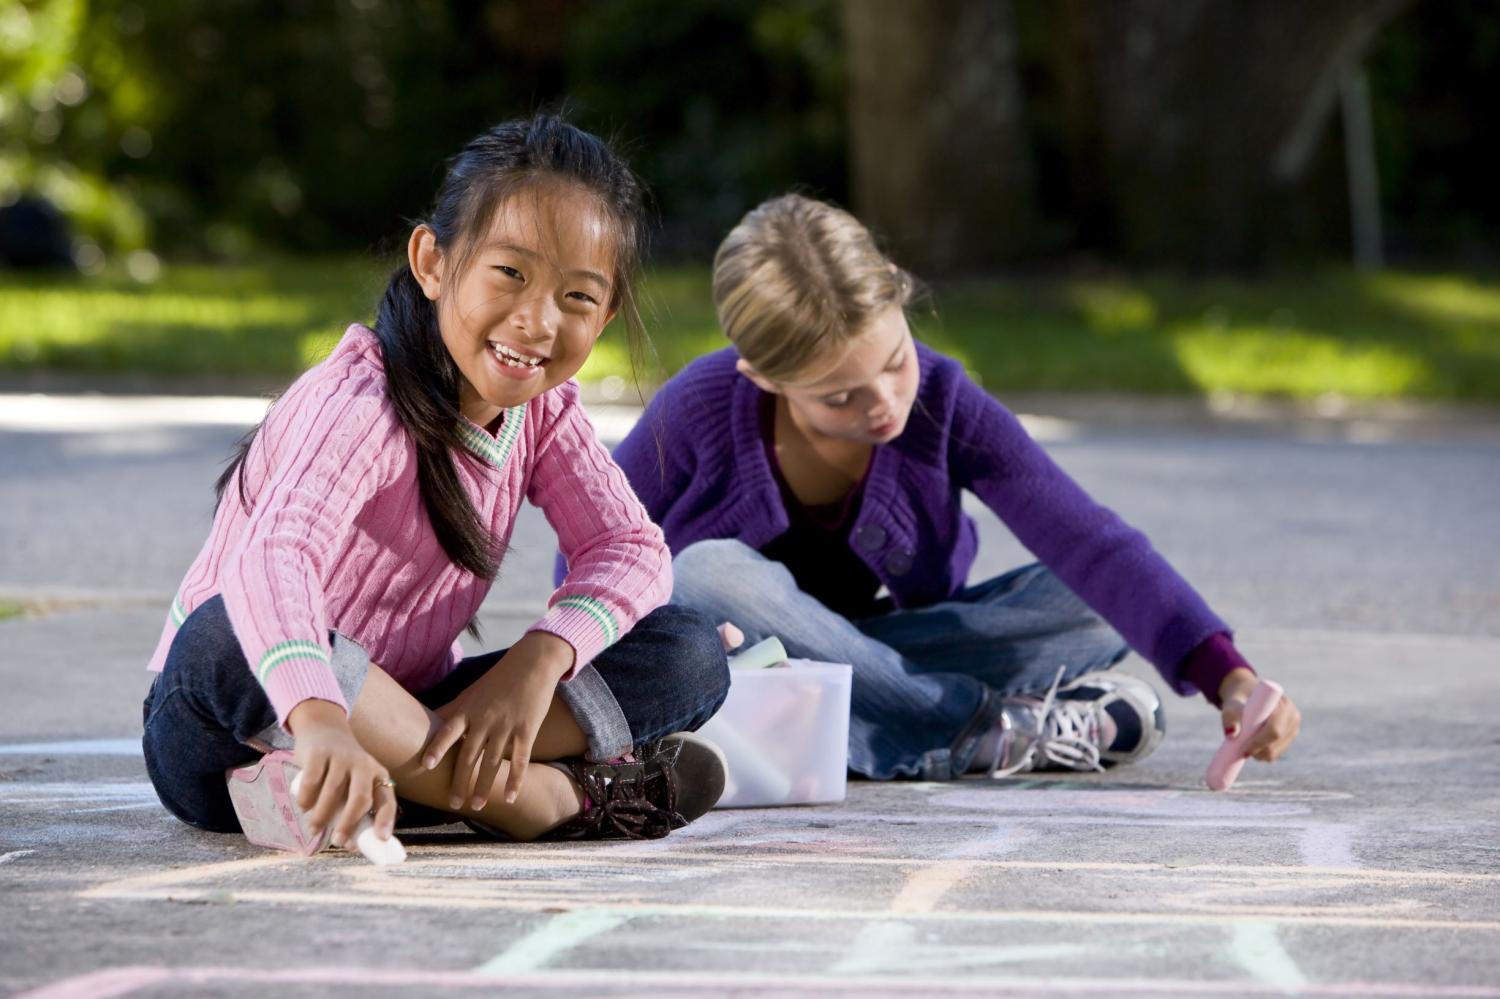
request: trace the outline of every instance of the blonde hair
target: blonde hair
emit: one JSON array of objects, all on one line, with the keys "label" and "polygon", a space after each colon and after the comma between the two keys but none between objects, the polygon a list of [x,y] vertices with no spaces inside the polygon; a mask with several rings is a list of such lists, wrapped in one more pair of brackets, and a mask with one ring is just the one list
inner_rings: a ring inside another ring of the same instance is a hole
[{"label": "blonde hair", "polygon": [[907,307],[916,291],[914,278],[881,253],[867,228],[847,212],[826,203],[790,193],[767,201],[750,211],[720,244],[714,261],[713,294],[720,325],[743,359],[769,380],[789,383],[815,359],[825,356],[862,334],[875,316],[892,305]]}]

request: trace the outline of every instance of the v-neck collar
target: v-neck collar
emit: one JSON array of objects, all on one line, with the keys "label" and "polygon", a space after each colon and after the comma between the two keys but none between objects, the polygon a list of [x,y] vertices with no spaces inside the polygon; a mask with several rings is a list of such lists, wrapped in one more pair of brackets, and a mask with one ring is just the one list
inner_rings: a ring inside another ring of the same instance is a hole
[{"label": "v-neck collar", "polygon": [[504,411],[498,433],[492,435],[466,418],[460,418],[459,431],[463,446],[472,453],[497,469],[503,469],[524,422],[527,402]]}]

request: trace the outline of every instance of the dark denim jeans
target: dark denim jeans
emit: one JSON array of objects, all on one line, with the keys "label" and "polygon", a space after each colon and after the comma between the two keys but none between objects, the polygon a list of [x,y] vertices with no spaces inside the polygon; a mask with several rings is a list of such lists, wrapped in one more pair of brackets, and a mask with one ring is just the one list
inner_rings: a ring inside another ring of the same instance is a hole
[{"label": "dark denim jeans", "polygon": [[[226,770],[256,761],[262,753],[246,743],[256,739],[291,745],[276,723],[274,710],[246,661],[219,596],[198,607],[178,631],[163,668],[143,702],[143,747],[147,772],[164,806],[183,822],[210,831],[236,832],[240,829],[227,793]],[[671,605],[655,610],[557,690],[589,738],[591,759],[609,759],[673,732],[696,729],[714,715],[727,695],[729,679],[725,655],[715,628],[697,612]],[[501,650],[465,659],[439,684],[414,696],[428,708],[440,708],[481,677],[505,652]],[[334,670],[351,705],[363,681],[363,650],[343,636],[332,632]]]},{"label": "dark denim jeans", "polygon": [[710,540],[693,544],[675,555],[673,602],[696,609],[716,621],[730,620],[744,631],[747,643],[778,635],[791,656],[853,665],[848,768],[870,778],[916,777],[943,781],[963,774],[986,730],[996,721],[1005,695],[1045,693],[1062,665],[1065,681],[1118,663],[1129,651],[1122,638],[1042,564],[1031,564],[967,588],[942,603],[854,620],[844,618],[801,590],[785,566],[734,540]]}]

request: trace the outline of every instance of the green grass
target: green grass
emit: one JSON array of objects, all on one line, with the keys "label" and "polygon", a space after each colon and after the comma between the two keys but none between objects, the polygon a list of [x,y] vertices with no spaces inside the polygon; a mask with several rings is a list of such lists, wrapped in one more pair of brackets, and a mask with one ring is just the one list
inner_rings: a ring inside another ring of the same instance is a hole
[{"label": "green grass", "polygon": [[[929,342],[963,360],[977,379],[993,391],[1123,392],[1165,394],[1237,393],[1305,398],[1333,393],[1353,399],[1434,399],[1500,403],[1500,281],[1474,277],[1393,272],[1371,275],[1327,269],[1295,277],[1197,282],[1172,277],[1015,279],[940,288],[934,309],[918,312],[917,328]],[[154,283],[141,285],[114,271],[89,280],[0,275],[0,369],[292,376],[327,353],[348,321],[369,320],[384,283],[385,268],[355,259],[265,261],[254,266],[167,265]],[[654,271],[644,288],[648,329],[660,361],[645,366],[643,380],[657,382],[691,358],[724,344],[713,319],[706,268],[673,268]],[[623,326],[607,331],[583,372],[584,379],[631,378],[632,367]]]},{"label": "green grass", "polygon": [[23,605],[7,601],[0,601],[0,621],[21,616],[25,613],[26,609]]},{"label": "green grass", "polygon": [[383,284],[381,270],[360,260],[336,259],[275,261],[253,266],[222,267],[202,265],[166,266],[154,283],[141,284],[114,270],[95,278],[38,278],[10,273],[0,277],[0,367],[11,369],[42,368],[104,372],[141,371],[168,374],[294,374],[326,354],[349,321],[369,321]]},{"label": "green grass", "polygon": [[1169,278],[1011,282],[951,289],[938,300],[939,316],[925,325],[928,342],[962,359],[990,390],[1103,391],[1198,394],[1223,392],[1303,398],[1334,394],[1354,399],[1433,399],[1500,403],[1500,284],[1474,278],[1393,273],[1374,275],[1331,270],[1303,277],[1245,281],[1192,282]]}]

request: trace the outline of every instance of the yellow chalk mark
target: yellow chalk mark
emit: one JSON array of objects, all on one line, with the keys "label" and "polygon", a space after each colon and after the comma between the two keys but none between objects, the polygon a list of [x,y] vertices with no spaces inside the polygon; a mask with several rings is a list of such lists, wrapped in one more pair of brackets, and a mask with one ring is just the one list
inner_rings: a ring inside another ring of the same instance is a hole
[{"label": "yellow chalk mark", "polygon": [[[1281,915],[1186,912],[1097,912],[1058,910],[945,910],[902,913],[902,919],[936,922],[1077,924],[1082,925],[1236,925],[1247,922],[1283,925],[1417,929],[1500,933],[1500,921],[1402,918],[1306,913]],[[476,898],[393,895],[379,898],[360,893],[330,891],[234,890],[236,901],[327,906],[379,906],[397,908],[437,908],[533,912],[557,906],[557,897],[515,898],[506,897]],[[892,914],[888,909],[868,910],[756,906],[739,906],[646,902],[611,903],[612,910],[638,916],[690,918],[846,921],[889,920]],[[207,889],[195,893],[171,892],[161,888],[123,892],[100,890],[91,897],[144,900],[211,898],[216,893]]]},{"label": "yellow chalk mark", "polygon": [[948,861],[927,865],[914,872],[888,907],[891,913],[924,913],[931,912],[939,899],[950,889],[965,877],[972,865],[964,862]]},{"label": "yellow chalk mark", "polygon": [[144,874],[132,876],[82,891],[79,897],[122,897],[115,892],[148,891],[187,884],[208,878],[219,878],[270,867],[303,863],[309,861],[284,853],[274,853],[252,858],[198,865],[192,867],[149,872]]},{"label": "yellow chalk mark", "polygon": [[[150,872],[104,883],[80,892],[82,897],[120,897],[124,893],[179,887],[207,879],[220,879],[272,867],[314,863],[346,867],[342,874],[387,891],[400,891],[403,884],[413,882],[423,861],[447,867],[462,866],[465,858],[482,858],[487,865],[517,871],[561,866],[584,867],[614,867],[624,861],[653,866],[673,866],[673,861],[688,861],[697,866],[710,857],[720,871],[796,864],[911,867],[914,862],[911,858],[745,851],[661,850],[638,855],[625,848],[526,849],[509,852],[488,843],[412,850],[400,878],[391,871],[373,867],[348,854],[327,854],[310,859],[278,854]],[[966,857],[959,866],[968,870],[1087,872],[1154,875],[1176,874],[1255,879],[1286,876],[1297,880],[1331,878],[1352,882],[1412,882],[1478,886],[1500,882],[1500,874],[1276,865],[1175,865],[1152,863],[997,860]],[[465,890],[452,879],[444,879],[443,895],[452,899]],[[568,881],[545,882],[548,892],[567,886]]]},{"label": "yellow chalk mark", "polygon": [[[977,858],[963,860],[968,867],[1002,870],[1075,871],[1111,871],[1125,873],[1175,873],[1241,876],[1328,876],[1371,881],[1425,881],[1443,883],[1500,883],[1500,874],[1435,871],[1409,871],[1356,867],[1310,867],[1291,865],[1236,865],[1202,864],[1181,865],[1158,863],[994,860]],[[662,850],[640,855],[623,846],[607,853],[529,850],[524,857],[506,858],[506,863],[566,861],[575,864],[592,862],[617,866],[622,860],[691,860],[700,862],[707,857],[729,866],[738,861],[765,864],[867,865],[908,867],[914,863],[912,858],[789,852],[732,851],[711,847],[701,850]]]},{"label": "yellow chalk mark", "polygon": [[[637,857],[627,849],[506,848],[479,844],[415,850],[403,869],[378,869],[347,853],[307,859],[278,854],[140,874],[97,885],[80,893],[88,899],[214,900],[230,885],[237,901],[314,906],[365,906],[531,912],[555,908],[561,899],[573,904],[604,904],[621,913],[682,918],[859,921],[892,918],[985,924],[1168,925],[1239,925],[1246,922],[1312,926],[1500,933],[1500,921],[1424,917],[1418,913],[1429,905],[1404,899],[1343,900],[1331,905],[1277,904],[1263,895],[1278,890],[1301,893],[1403,884],[1488,889],[1500,875],[1451,872],[1256,865],[1252,866],[966,859],[925,863],[907,858],[712,851],[711,860],[718,876],[804,864],[916,868],[887,907],[865,910],[675,903],[623,895],[632,885],[547,877],[549,870],[619,868],[624,861],[642,869],[641,881],[651,882],[651,871],[680,873],[688,863],[698,875],[710,855],[698,850],[660,851]],[[1153,891],[1150,895],[1168,911],[936,910],[941,899],[965,878],[981,871],[1102,873],[1136,877],[1171,889],[1178,876],[1189,882],[1174,892]],[[304,876],[310,863],[346,882],[341,890],[299,890],[247,883],[246,875],[283,868]],[[481,866],[504,876],[466,880],[447,872]],[[1263,904],[1225,904],[1235,897]]]}]

